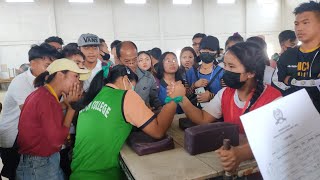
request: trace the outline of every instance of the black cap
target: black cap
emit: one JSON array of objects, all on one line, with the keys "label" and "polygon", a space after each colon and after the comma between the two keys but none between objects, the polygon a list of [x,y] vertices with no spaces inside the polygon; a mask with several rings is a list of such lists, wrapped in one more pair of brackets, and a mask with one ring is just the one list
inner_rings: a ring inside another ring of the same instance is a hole
[{"label": "black cap", "polygon": [[214,51],[218,51],[220,48],[219,44],[219,40],[216,37],[212,36],[207,36],[203,38],[201,39],[203,40],[201,40],[199,49],[201,50],[202,49],[208,49]]}]

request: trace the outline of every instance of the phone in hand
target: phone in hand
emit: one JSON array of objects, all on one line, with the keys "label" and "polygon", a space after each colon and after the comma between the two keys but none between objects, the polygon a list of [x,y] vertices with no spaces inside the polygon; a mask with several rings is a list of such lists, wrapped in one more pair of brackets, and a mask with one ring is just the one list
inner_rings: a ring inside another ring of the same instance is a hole
[{"label": "phone in hand", "polygon": [[204,87],[200,87],[200,88],[195,89],[195,94],[200,94],[205,93],[205,91]]}]

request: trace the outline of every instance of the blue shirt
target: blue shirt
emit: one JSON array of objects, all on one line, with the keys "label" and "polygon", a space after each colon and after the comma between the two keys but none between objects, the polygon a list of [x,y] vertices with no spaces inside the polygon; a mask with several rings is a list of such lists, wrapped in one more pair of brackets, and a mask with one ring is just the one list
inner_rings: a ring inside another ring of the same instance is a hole
[{"label": "blue shirt", "polygon": [[[217,94],[218,91],[222,88],[221,85],[221,80],[224,72],[220,66],[216,65],[211,73],[207,74],[203,74],[201,73],[196,69],[193,68],[195,67],[191,67],[187,72],[186,75],[187,81],[190,86],[198,80],[201,79],[205,79],[209,81],[210,82],[212,78],[216,78],[214,80],[207,89],[208,90],[212,93]],[[197,77],[196,75],[197,73]],[[217,73],[217,77],[216,75]]]}]

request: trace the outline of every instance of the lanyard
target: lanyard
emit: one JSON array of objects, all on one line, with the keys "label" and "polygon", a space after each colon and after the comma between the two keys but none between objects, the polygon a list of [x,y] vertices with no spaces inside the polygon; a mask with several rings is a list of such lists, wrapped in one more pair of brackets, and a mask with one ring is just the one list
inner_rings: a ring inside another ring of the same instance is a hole
[{"label": "lanyard", "polygon": [[[248,107],[249,103],[250,102],[252,97],[254,93],[254,89],[249,95],[249,97],[245,104],[245,106],[243,108],[239,117],[245,112]],[[232,122],[234,119],[234,103],[235,105],[234,99],[234,95],[232,100],[230,100],[231,119]]]},{"label": "lanyard", "polygon": [[52,86],[51,86],[48,84],[45,85],[49,91],[55,98],[59,103],[58,97],[54,90],[53,90]]}]

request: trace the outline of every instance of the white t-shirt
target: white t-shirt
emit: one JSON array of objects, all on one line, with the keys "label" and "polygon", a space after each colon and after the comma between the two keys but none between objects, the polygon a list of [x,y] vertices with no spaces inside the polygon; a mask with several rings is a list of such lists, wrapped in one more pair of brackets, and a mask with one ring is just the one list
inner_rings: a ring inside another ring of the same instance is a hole
[{"label": "white t-shirt", "polygon": [[95,76],[102,68],[102,63],[98,58],[97,61],[95,68],[91,70],[91,75],[85,82],[84,80],[83,87],[84,91],[87,92],[90,86],[91,81],[92,81]]},{"label": "white t-shirt", "polygon": [[[202,103],[203,110],[205,111],[217,119],[220,119],[222,116],[222,110],[221,106],[223,92],[225,91],[226,87],[222,89],[214,96],[214,97],[212,100],[206,103]],[[237,90],[236,89],[234,96],[234,101],[238,108],[242,108],[244,107],[246,102],[242,102],[239,98]]]},{"label": "white t-shirt", "polygon": [[[222,103],[222,97],[224,90],[225,92],[226,87],[222,89],[214,96],[214,97],[212,100],[206,103],[202,103],[203,110],[205,111],[217,119],[219,119],[223,116],[222,113],[222,107],[221,109]],[[234,94],[233,100],[238,108],[243,109],[246,103],[246,101],[241,101],[239,98],[238,94],[238,90],[236,90]],[[264,93],[267,88],[265,85],[264,90],[260,96]],[[282,97],[278,97],[277,99],[281,98]],[[250,103],[250,101],[248,104],[249,107]]]},{"label": "white t-shirt", "polygon": [[264,75],[264,83],[270,85],[271,85],[272,78],[273,72],[274,74],[275,69],[270,66],[266,66],[265,68]]},{"label": "white t-shirt", "polygon": [[19,75],[13,79],[8,88],[8,90],[4,98],[3,105],[2,113],[0,120],[0,147],[7,148],[11,148],[13,145],[17,135],[18,131],[18,126],[19,118],[21,111],[19,107],[20,105],[24,104],[25,100],[35,89],[33,85],[33,82],[35,78],[31,73],[30,68],[27,71]]}]

